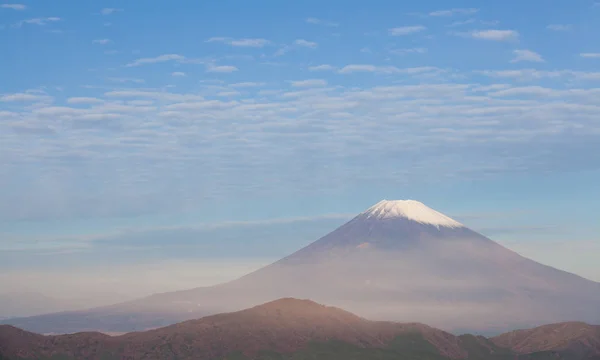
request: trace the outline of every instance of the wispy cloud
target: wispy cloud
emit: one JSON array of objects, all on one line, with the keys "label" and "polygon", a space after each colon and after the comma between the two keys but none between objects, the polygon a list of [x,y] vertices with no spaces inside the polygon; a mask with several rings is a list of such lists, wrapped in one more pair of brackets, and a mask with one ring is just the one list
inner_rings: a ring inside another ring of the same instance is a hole
[{"label": "wispy cloud", "polygon": [[220,73],[231,73],[239,70],[237,67],[229,65],[220,65],[208,64],[206,70],[207,72]]},{"label": "wispy cloud", "polygon": [[129,67],[133,67],[147,64],[151,64],[164,62],[173,61],[181,62],[186,60],[186,57],[181,55],[175,54],[165,54],[159,56],[148,58],[141,58],[134,61],[125,65],[125,66]]},{"label": "wispy cloud", "polygon": [[41,18],[34,18],[22,20],[18,22],[13,26],[18,27],[20,27],[26,24],[30,24],[35,25],[42,26],[46,25],[50,23],[57,22],[63,20],[59,17],[45,17]]},{"label": "wispy cloud", "polygon": [[338,71],[338,73],[343,74],[347,74],[359,72],[369,72],[387,74],[421,74],[431,72],[440,71],[440,69],[435,67],[426,67],[400,68],[393,66],[380,66],[368,64],[351,64],[345,66]]},{"label": "wispy cloud", "polygon": [[322,65],[309,66],[309,71],[331,71],[336,70],[336,67],[333,66],[328,64],[320,64]]},{"label": "wispy cloud", "polygon": [[308,17],[310,18],[305,19],[306,22],[312,24],[322,25],[330,27],[335,27],[339,26],[339,24],[335,22],[330,21],[316,18],[312,17]]},{"label": "wispy cloud", "polygon": [[171,76],[176,77],[184,77],[187,75],[183,72],[173,72],[172,71]]},{"label": "wispy cloud", "polygon": [[547,26],[548,31],[549,30],[556,31],[568,31],[572,30],[573,26],[572,25],[562,24],[551,24]]},{"label": "wispy cloud", "polygon": [[100,13],[103,15],[110,15],[114,13],[123,11],[123,9],[117,8],[104,8],[100,10]]},{"label": "wispy cloud", "polygon": [[103,38],[105,39],[99,39],[93,40],[94,45],[95,44],[104,45],[111,43],[111,40],[109,39]]},{"label": "wispy cloud", "polygon": [[429,13],[429,16],[438,17],[448,17],[458,15],[471,15],[476,13],[480,10],[476,8],[456,8],[454,9],[444,10],[440,10],[432,12]]},{"label": "wispy cloud", "polygon": [[600,58],[600,53],[581,53],[580,56],[584,58]]},{"label": "wispy cloud", "polygon": [[513,41],[519,39],[519,33],[514,30],[501,30],[493,29],[491,30],[477,30],[467,33],[459,33],[458,35],[468,36],[476,39],[494,41]]},{"label": "wispy cloud", "polygon": [[23,4],[0,4],[0,8],[9,9],[20,11],[26,10],[27,8],[27,6]]},{"label": "wispy cloud", "polygon": [[269,40],[262,38],[249,38],[235,39],[227,37],[213,37],[206,40],[206,42],[218,42],[227,44],[236,47],[250,47],[261,48],[271,43]]},{"label": "wispy cloud", "polygon": [[328,82],[322,79],[305,79],[307,80],[294,81],[290,82],[293,87],[317,87],[326,86]]},{"label": "wispy cloud", "polygon": [[98,98],[90,97],[72,97],[67,99],[67,103],[72,104],[96,104],[104,102],[104,100]]},{"label": "wispy cloud", "polygon": [[315,42],[314,42],[302,39],[296,39],[294,43],[299,46],[311,48],[315,48],[319,45]]},{"label": "wispy cloud", "polygon": [[137,78],[117,77],[108,77],[107,80],[112,82],[119,83],[136,83],[140,84],[146,82],[142,79]]},{"label": "wispy cloud", "polygon": [[407,26],[392,28],[388,30],[388,33],[392,36],[400,36],[407,35],[419,32],[426,30],[426,27],[421,25],[417,25],[413,26]]},{"label": "wispy cloud", "polygon": [[398,49],[394,49],[390,50],[390,53],[397,54],[397,55],[412,54],[423,54],[427,52],[426,48],[419,47],[417,48],[410,48]]},{"label": "wispy cloud", "polygon": [[515,58],[511,60],[511,63],[524,62],[522,61],[529,62],[544,62],[544,61],[543,57],[539,54],[533,51],[524,49],[519,49],[521,50],[514,50],[513,52],[515,56]]},{"label": "wispy cloud", "polygon": [[48,98],[48,96],[44,94],[34,93],[16,93],[12,94],[8,94],[0,95],[0,102],[30,102],[43,100]]}]

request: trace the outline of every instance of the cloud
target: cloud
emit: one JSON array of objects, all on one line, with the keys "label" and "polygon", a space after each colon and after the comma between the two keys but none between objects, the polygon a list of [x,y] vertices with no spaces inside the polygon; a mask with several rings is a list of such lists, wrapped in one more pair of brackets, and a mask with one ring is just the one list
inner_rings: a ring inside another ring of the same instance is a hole
[{"label": "cloud", "polygon": [[0,102],[28,102],[41,101],[49,99],[48,95],[37,93],[15,93],[11,94],[6,94],[0,95]]},{"label": "cloud", "polygon": [[394,66],[380,66],[368,64],[351,64],[343,67],[337,72],[341,74],[346,74],[358,72],[368,72],[388,74],[423,74],[423,73],[440,71],[440,69],[433,67],[425,67],[403,68],[398,68]]},{"label": "cloud", "polygon": [[521,69],[519,70],[487,70],[475,71],[475,73],[496,78],[505,78],[523,81],[533,81],[543,79],[551,79],[560,80],[567,79],[583,81],[589,81],[600,80],[600,72],[591,72],[568,70],[561,70],[545,71],[533,69]]},{"label": "cloud", "polygon": [[141,58],[134,61],[125,65],[127,67],[134,67],[147,64],[151,64],[171,61],[182,62],[186,60],[186,57],[176,54],[166,54],[151,58]]},{"label": "cloud", "polygon": [[467,34],[469,36],[475,39],[487,40],[494,41],[510,41],[515,40],[519,38],[519,33],[514,30],[499,30],[493,29],[495,30],[479,30],[473,31]]},{"label": "cloud", "polygon": [[600,53],[581,53],[580,56],[584,58],[600,58]]},{"label": "cloud", "polygon": [[62,19],[58,17],[45,17],[43,18],[33,18],[19,21],[13,26],[18,27],[20,27],[26,24],[30,24],[35,25],[42,26],[46,25],[50,23],[61,21]]},{"label": "cloud", "polygon": [[102,103],[105,101],[103,100],[98,98],[90,97],[72,97],[67,99],[67,103],[72,104],[95,104]]},{"label": "cloud", "polygon": [[115,77],[110,77],[106,80],[117,83],[134,83],[141,84],[145,82],[145,80],[137,78],[133,78]]},{"label": "cloud", "polygon": [[123,11],[123,9],[115,8],[104,8],[99,12],[103,15],[110,15],[114,13]]},{"label": "cloud", "polygon": [[310,72],[311,71],[332,71],[336,69],[334,66],[326,64],[320,64],[322,65],[311,66],[308,68]]},{"label": "cloud", "polygon": [[530,62],[544,62],[544,60],[541,55],[533,51],[524,49],[520,49],[522,50],[514,50],[513,53],[515,54],[515,58],[510,62],[512,63],[523,62],[523,61]]},{"label": "cloud", "polygon": [[[230,204],[240,197],[298,197],[355,192],[367,183],[376,191],[390,184],[434,183],[492,178],[502,175],[591,170],[600,168],[597,154],[600,109],[597,105],[599,73],[593,71],[517,69],[486,69],[477,72],[428,66],[403,68],[385,62],[330,65],[313,64],[317,69],[330,71],[327,87],[293,87],[285,80],[303,80],[299,77],[250,82],[229,81],[224,74],[190,87],[143,86],[130,81],[77,90],[76,97],[92,97],[99,100],[70,100],[71,94],[48,89],[51,93],[21,91],[16,94],[1,94],[0,152],[7,167],[0,167],[0,188],[11,190],[0,194],[0,220],[37,219],[112,218],[122,216],[158,216],[165,213],[192,213],[210,205],[211,213],[231,214]],[[367,82],[348,81],[344,76],[369,78]],[[32,165],[41,170],[31,177]],[[241,209],[237,212],[254,214],[251,209]],[[157,73],[169,74],[178,68]],[[389,163],[399,164],[390,170]]]},{"label": "cloud", "polygon": [[229,65],[220,65],[208,64],[206,70],[207,72],[222,73],[229,73],[234,72],[239,70],[237,67]]},{"label": "cloud", "polygon": [[27,6],[23,4],[0,4],[0,8],[10,9],[20,11],[27,9]]},{"label": "cloud", "polygon": [[205,41],[208,42],[219,42],[227,44],[236,47],[250,47],[261,48],[271,43],[269,40],[261,38],[250,38],[236,39],[225,37],[212,37]]},{"label": "cloud", "polygon": [[476,8],[454,8],[456,9],[442,10],[431,12],[430,11],[429,16],[438,17],[448,17],[456,15],[471,15],[476,13],[480,10]]},{"label": "cloud", "polygon": [[548,31],[549,30],[556,31],[569,31],[573,29],[572,25],[560,24],[551,24],[547,26]]},{"label": "cloud", "polygon": [[291,83],[293,87],[318,87],[325,86],[327,85],[327,81],[320,79],[306,79],[308,80],[292,81]]},{"label": "cloud", "polygon": [[408,26],[392,28],[388,30],[388,33],[392,36],[402,36],[411,34],[419,32],[426,30],[426,27],[421,25],[416,25],[418,26]]},{"label": "cloud", "polygon": [[294,43],[299,46],[311,48],[315,48],[319,45],[315,42],[313,42],[302,39],[296,39]]},{"label": "cloud", "polygon": [[187,75],[183,72],[173,72],[172,71],[171,76],[176,77],[184,77]]},{"label": "cloud", "polygon": [[259,82],[242,82],[238,83],[234,83],[230,85],[231,87],[238,88],[239,88],[260,87],[265,85],[265,83]]},{"label": "cloud", "polygon": [[105,45],[111,43],[111,40],[104,38],[106,39],[99,39],[93,40],[93,43],[96,44]]},{"label": "cloud", "polygon": [[337,27],[340,25],[337,23],[333,22],[316,18],[312,17],[305,19],[305,21],[310,24],[322,25],[324,26],[333,27]]},{"label": "cloud", "polygon": [[410,48],[398,49],[394,49],[390,50],[391,53],[399,55],[410,54],[423,54],[427,52],[427,48],[418,47],[420,48]]}]

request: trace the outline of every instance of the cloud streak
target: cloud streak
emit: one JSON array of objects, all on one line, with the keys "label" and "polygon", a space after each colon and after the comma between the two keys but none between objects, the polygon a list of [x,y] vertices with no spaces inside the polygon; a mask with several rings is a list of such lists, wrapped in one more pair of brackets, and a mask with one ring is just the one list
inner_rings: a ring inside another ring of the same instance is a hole
[{"label": "cloud streak", "polygon": [[388,32],[391,36],[403,36],[412,34],[424,31],[426,30],[426,27],[421,25],[416,25],[412,26],[409,26],[397,27],[389,29]]},{"label": "cloud streak", "polygon": [[0,4],[0,8],[6,9],[10,9],[20,11],[26,10],[27,8],[27,6],[23,4]]}]

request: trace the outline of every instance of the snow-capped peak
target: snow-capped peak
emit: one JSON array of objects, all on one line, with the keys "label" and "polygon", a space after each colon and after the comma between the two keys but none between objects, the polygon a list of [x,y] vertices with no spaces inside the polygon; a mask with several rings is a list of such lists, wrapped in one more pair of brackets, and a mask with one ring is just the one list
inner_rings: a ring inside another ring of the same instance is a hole
[{"label": "snow-capped peak", "polygon": [[361,214],[367,218],[387,219],[394,218],[404,218],[424,224],[456,228],[465,226],[460,223],[428,207],[419,201],[411,200],[382,200]]}]

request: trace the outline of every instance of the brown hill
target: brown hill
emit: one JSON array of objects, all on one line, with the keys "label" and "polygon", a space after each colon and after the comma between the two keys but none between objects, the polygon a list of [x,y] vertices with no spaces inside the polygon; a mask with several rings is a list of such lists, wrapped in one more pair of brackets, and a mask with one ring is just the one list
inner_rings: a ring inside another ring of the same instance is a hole
[{"label": "brown hill", "polygon": [[[412,354],[406,359],[476,359],[513,360],[514,353],[527,354],[543,351],[569,351],[577,356],[568,359],[591,359],[600,349],[600,328],[580,323],[556,324],[529,330],[518,330],[490,339],[481,336],[463,335],[459,337],[419,323],[402,324],[390,322],[370,321],[338,308],[321,305],[309,300],[285,298],[237,312],[220,314],[181,323],[157,329],[114,336],[93,332],[47,336],[32,333],[10,326],[0,326],[0,359],[87,359],[91,360],[98,359],[223,359],[232,354],[241,353],[252,358],[264,351],[286,354],[304,351],[315,343],[326,344],[336,340],[357,349],[382,349],[395,349],[395,358],[400,354]],[[390,358],[378,356],[376,352],[373,358],[382,359]]]},{"label": "brown hill", "polygon": [[285,298],[237,312],[214,315],[196,320],[192,320],[153,330],[130,333],[113,337],[99,333],[79,333],[66,335],[44,336],[24,331],[11,326],[0,326],[0,353],[9,358],[42,358],[57,355],[66,355],[72,358],[98,359],[110,357],[133,359],[163,359],[175,356],[181,359],[207,359],[222,358],[228,354],[238,352],[250,355],[266,350],[282,353],[290,353],[306,347],[309,342],[324,342],[335,340],[365,348],[383,348],[401,334],[416,334],[435,347],[441,355],[451,358],[464,358],[467,354],[460,348],[458,337],[422,324],[405,324],[369,321],[343,310],[318,304],[312,301]]},{"label": "brown hill", "polygon": [[552,324],[530,329],[513,331],[498,336],[491,339],[495,344],[502,347],[509,348],[518,353],[524,354],[534,352],[547,351],[570,352],[580,354],[600,356],[600,326],[595,326],[580,322],[566,322],[564,323]]}]

